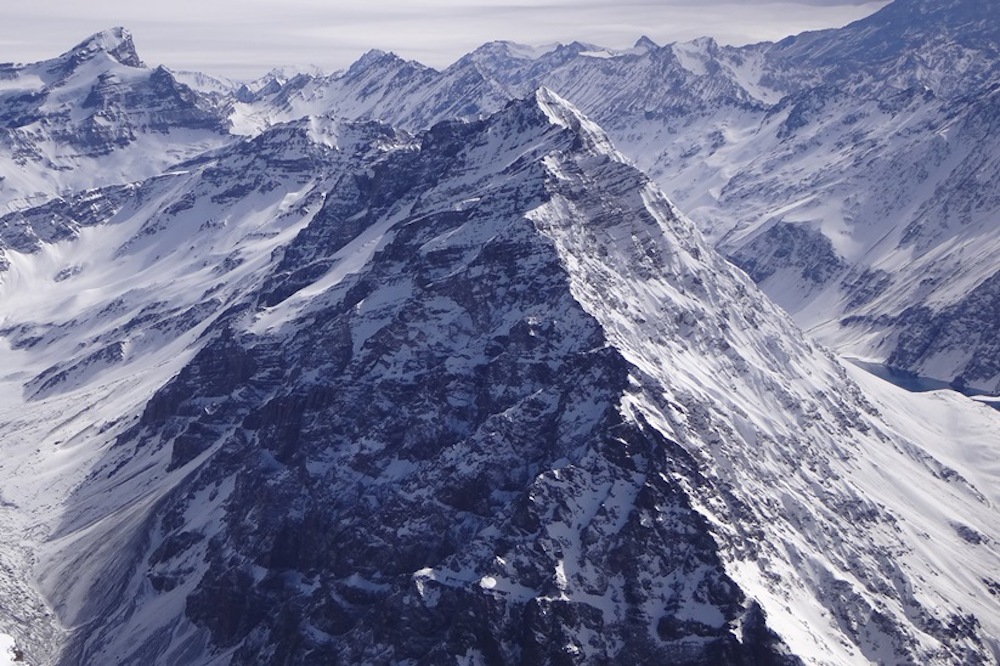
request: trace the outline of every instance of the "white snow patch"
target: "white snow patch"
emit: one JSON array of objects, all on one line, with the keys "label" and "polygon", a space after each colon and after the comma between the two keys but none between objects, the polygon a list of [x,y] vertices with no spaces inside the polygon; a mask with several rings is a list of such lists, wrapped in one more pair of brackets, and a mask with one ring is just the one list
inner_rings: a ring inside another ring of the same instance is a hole
[{"label": "white snow patch", "polygon": [[579,55],[586,57],[602,59],[611,59],[619,56],[620,54],[609,51],[609,50],[603,49],[599,50],[582,51]]},{"label": "white snow patch", "polygon": [[705,63],[706,56],[703,43],[700,39],[695,41],[674,43],[671,48],[681,65],[683,67],[693,74],[701,76],[707,75],[709,72]]},{"label": "white snow patch", "polygon": [[302,289],[275,306],[263,310],[256,314],[253,323],[247,328],[251,332],[260,334],[277,329],[284,324],[295,319],[301,311],[312,304],[314,298],[338,285],[346,277],[363,269],[385,240],[396,220],[391,218],[366,230],[336,253],[335,257],[339,259],[323,277]]},{"label": "white snow patch", "polygon": [[0,666],[19,666],[25,663],[22,661],[15,661],[15,651],[16,646],[15,641],[11,636],[0,633]]}]

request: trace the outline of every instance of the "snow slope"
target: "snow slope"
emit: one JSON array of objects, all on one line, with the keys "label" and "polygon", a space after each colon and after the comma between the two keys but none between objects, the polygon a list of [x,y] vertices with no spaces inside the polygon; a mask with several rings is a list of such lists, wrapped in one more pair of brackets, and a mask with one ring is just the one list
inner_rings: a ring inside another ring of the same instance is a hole
[{"label": "snow slope", "polygon": [[[50,225],[54,210],[67,222],[55,242],[36,241],[8,254],[9,266],[0,276],[4,339],[3,360],[4,523],[9,534],[23,535],[5,545],[3,556],[19,575],[8,582],[7,596],[34,598],[33,568],[51,566],[31,544],[53,537],[53,527],[64,519],[68,499],[154,392],[180,370],[204,343],[201,336],[232,300],[258,285],[273,250],[289,240],[321,207],[340,167],[359,157],[352,152],[358,135],[377,136],[383,130],[317,119],[274,129],[251,141],[202,158],[171,173],[134,185],[86,192],[69,201],[45,205],[36,217],[31,210],[7,215],[24,220],[21,226]],[[58,650],[59,636],[75,627],[81,594],[66,594],[54,611],[9,607],[22,632],[29,626],[34,638],[22,639],[33,658],[47,663],[47,651]],[[65,544],[74,557],[58,561],[81,585],[92,581],[75,563],[80,547],[75,541]],[[110,492],[103,511],[123,509],[123,499]],[[100,541],[104,537],[85,510],[81,519]],[[79,209],[93,213],[91,220],[79,217]]]}]

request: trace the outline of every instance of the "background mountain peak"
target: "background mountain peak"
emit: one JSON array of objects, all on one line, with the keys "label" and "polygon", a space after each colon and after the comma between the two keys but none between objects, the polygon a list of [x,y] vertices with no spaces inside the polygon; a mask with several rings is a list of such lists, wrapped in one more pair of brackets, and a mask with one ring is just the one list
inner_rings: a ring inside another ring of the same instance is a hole
[{"label": "background mountain peak", "polygon": [[72,49],[67,55],[82,59],[87,59],[101,52],[107,53],[118,62],[126,66],[140,68],[145,66],[136,51],[131,32],[125,28],[118,26],[94,34],[83,41]]}]

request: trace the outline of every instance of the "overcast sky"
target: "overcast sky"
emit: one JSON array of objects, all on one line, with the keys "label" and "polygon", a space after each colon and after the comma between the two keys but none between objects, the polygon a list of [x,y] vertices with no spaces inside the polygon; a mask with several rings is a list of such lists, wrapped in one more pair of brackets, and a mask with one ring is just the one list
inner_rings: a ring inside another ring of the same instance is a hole
[{"label": "overcast sky", "polygon": [[535,45],[577,40],[620,49],[631,45],[644,33],[661,44],[710,34],[723,43],[739,44],[776,39],[807,30],[841,26],[872,13],[888,3],[884,0],[786,0],[780,3],[763,0],[478,0],[433,0],[425,3],[400,0],[182,0],[3,0],[3,19],[0,23],[0,61],[31,62],[55,56],[98,31],[121,24],[132,31],[139,54],[147,64],[245,79],[254,78],[279,65],[316,65],[329,72],[345,67],[370,48],[381,48],[441,69],[485,41],[504,39]]}]

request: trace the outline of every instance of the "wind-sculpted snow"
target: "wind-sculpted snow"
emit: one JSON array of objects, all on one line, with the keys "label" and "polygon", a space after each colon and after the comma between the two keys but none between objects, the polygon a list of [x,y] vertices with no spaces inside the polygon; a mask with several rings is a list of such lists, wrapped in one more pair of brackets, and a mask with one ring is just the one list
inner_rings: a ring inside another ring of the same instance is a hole
[{"label": "wind-sculpted snow", "polygon": [[[444,123],[413,136],[379,124],[305,118],[203,156],[140,185],[98,191],[8,217],[10,266],[4,275],[4,494],[19,504],[0,513],[19,548],[0,549],[6,566],[29,583],[0,588],[5,601],[29,590],[18,617],[38,617],[34,631],[0,625],[42,663],[835,663],[989,663],[1000,628],[991,595],[998,566],[995,474],[952,452],[940,459],[923,432],[888,424],[834,359],[807,339],[737,270],[720,258],[649,180],[619,154],[601,128],[549,90],[541,90],[481,121]],[[986,406],[968,417],[984,432],[997,418]]]}]

